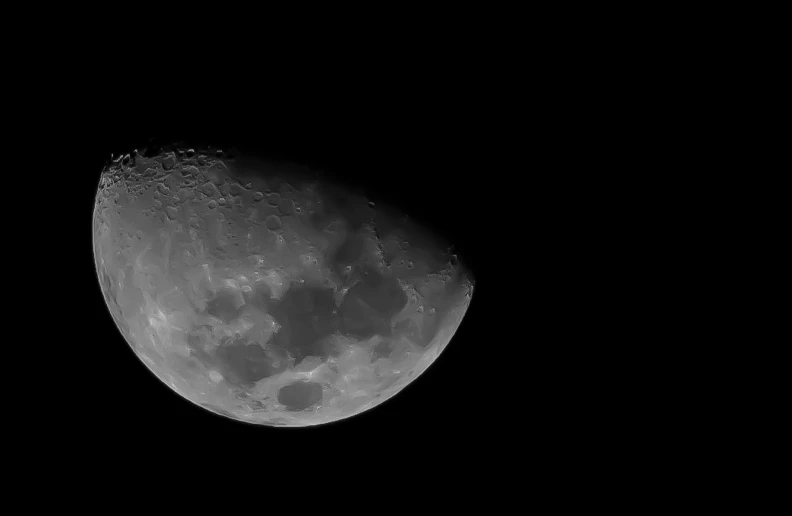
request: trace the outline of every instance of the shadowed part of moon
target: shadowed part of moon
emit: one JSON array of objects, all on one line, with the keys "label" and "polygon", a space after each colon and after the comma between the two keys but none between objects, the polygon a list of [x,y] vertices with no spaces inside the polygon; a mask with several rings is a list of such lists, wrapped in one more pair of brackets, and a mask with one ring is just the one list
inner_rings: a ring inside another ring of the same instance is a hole
[{"label": "shadowed part of moon", "polygon": [[281,229],[282,225],[281,221],[279,217],[275,215],[271,215],[266,218],[265,224],[268,229],[275,231]]},{"label": "shadowed part of moon", "polygon": [[215,354],[226,380],[230,383],[236,385],[250,386],[261,380],[286,370],[287,364],[285,358],[278,360],[256,343],[244,337],[228,343],[224,343],[216,349]]},{"label": "shadowed part of moon", "polygon": [[278,402],[284,406],[289,411],[301,411],[309,408],[315,405],[321,401],[323,396],[323,390],[322,385],[316,382],[300,380],[285,385],[279,389],[277,397]]},{"label": "shadowed part of moon", "polygon": [[393,350],[391,342],[388,340],[382,340],[371,348],[372,360],[373,362],[381,358],[385,358],[389,356]]},{"label": "shadowed part of moon", "polygon": [[206,310],[207,314],[220,319],[223,323],[228,324],[237,318],[241,314],[242,308],[237,305],[237,300],[233,294],[226,292],[222,292],[215,296],[207,303]]},{"label": "shadowed part of moon", "polygon": [[385,336],[390,335],[390,324],[391,318],[402,310],[407,302],[407,297],[395,278],[384,278],[373,271],[364,275],[362,280],[350,289],[343,301],[340,309],[344,332],[360,339],[367,339],[379,334]]},{"label": "shadowed part of moon", "polygon": [[319,357],[323,360],[328,358],[333,349],[327,337],[340,329],[333,292],[329,289],[310,286],[296,286],[287,291],[281,300],[269,307],[269,312],[281,327],[269,343],[272,347],[291,356],[296,364],[309,356]]},{"label": "shadowed part of moon", "polygon": [[290,199],[282,199],[279,205],[280,212],[284,215],[290,215],[294,213],[294,202]]}]

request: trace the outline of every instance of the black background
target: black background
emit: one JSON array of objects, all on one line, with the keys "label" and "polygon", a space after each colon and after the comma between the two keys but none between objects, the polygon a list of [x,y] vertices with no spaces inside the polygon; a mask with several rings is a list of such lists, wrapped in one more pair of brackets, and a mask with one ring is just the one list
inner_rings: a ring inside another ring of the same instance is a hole
[{"label": "black background", "polygon": [[[85,33],[86,49],[73,50],[67,43],[79,30],[64,22],[70,37],[52,42],[53,63],[30,58],[36,79],[24,99],[8,96],[8,108],[30,112],[23,124],[8,128],[37,148],[9,183],[44,179],[45,198],[35,230],[35,255],[44,255],[47,276],[31,280],[30,268],[22,268],[17,279],[33,294],[29,306],[40,333],[12,368],[24,371],[26,382],[10,385],[11,396],[23,397],[23,416],[36,422],[30,448],[51,443],[78,458],[145,446],[140,456],[153,467],[137,477],[159,493],[170,478],[201,471],[201,459],[211,455],[228,466],[200,485],[210,489],[246,460],[264,470],[273,456],[296,456],[300,448],[310,450],[330,479],[337,463],[360,464],[359,475],[331,486],[366,488],[366,482],[387,482],[390,465],[409,464],[411,485],[386,483],[384,499],[404,503],[417,485],[431,492],[423,467],[439,448],[451,451],[441,457],[451,467],[496,451],[509,472],[519,449],[546,450],[560,470],[577,472],[576,441],[590,450],[604,449],[598,439],[610,426],[594,413],[603,404],[596,396],[600,345],[565,335],[571,326],[592,333],[578,314],[603,305],[599,287],[581,301],[575,273],[592,255],[588,239],[569,251],[555,238],[540,243],[535,228],[559,234],[558,240],[582,240],[552,226],[566,217],[592,225],[598,238],[597,203],[608,199],[596,181],[624,161],[631,171],[644,172],[659,153],[624,154],[633,138],[612,137],[610,108],[611,84],[599,58],[582,71],[551,51],[568,40],[564,31],[540,36],[537,53],[556,64],[549,72],[531,58],[497,59],[503,50],[456,49],[457,39],[438,37],[444,47],[433,55],[418,47],[427,64],[419,69],[405,57],[407,74],[374,50],[354,63],[355,74],[340,69],[273,72],[273,57],[299,42],[300,34],[282,40],[279,46],[250,45],[256,55],[240,67],[233,56],[217,56],[205,51],[170,51],[159,35],[167,31],[145,25],[124,33],[98,26]],[[378,408],[339,423],[311,429],[273,429],[230,422],[189,404],[154,377],[123,341],[102,300],[93,264],[90,224],[98,174],[109,157],[147,146],[151,138],[251,146],[265,153],[326,166],[388,193],[397,204],[446,236],[475,275],[477,291],[462,327],[440,359],[401,393]],[[205,24],[166,27],[174,40],[218,45]],[[566,389],[594,400],[592,412],[557,402],[551,418],[538,412]],[[568,381],[568,361],[593,370],[588,386]],[[539,349],[564,357],[556,367],[527,356]],[[120,39],[132,48],[128,60],[105,49]],[[372,173],[373,169],[397,172],[405,178],[399,184]],[[631,121],[622,128],[638,140],[649,136]],[[23,198],[26,209],[41,189],[10,192]],[[630,117],[644,118],[643,101],[629,104]],[[530,78],[525,83],[498,76],[503,69]],[[603,107],[603,114],[577,113],[579,105]],[[494,471],[477,467],[471,478],[486,480]],[[473,23],[457,26],[485,41]],[[593,466],[585,478],[602,478],[598,460]],[[453,498],[462,499],[476,490],[453,489]],[[87,52],[102,57],[75,68]],[[334,68],[346,57],[340,53],[325,60]],[[33,406],[26,388],[43,390]],[[595,46],[573,40],[574,53]],[[48,362],[52,370],[34,377],[38,365]],[[7,253],[17,262],[21,258],[9,241]],[[536,294],[542,275],[551,285]],[[562,413],[575,414],[575,424],[567,425]],[[69,473],[79,470],[80,462],[68,460]],[[504,164],[504,148],[518,155]],[[515,427],[517,439],[509,440],[506,427]],[[64,317],[49,318],[53,305]],[[576,359],[580,344],[590,351]],[[563,495],[581,498],[575,488]],[[548,175],[552,189],[540,186]],[[398,47],[409,34],[393,39]],[[486,492],[489,510],[495,497]],[[524,45],[506,44],[522,53]],[[630,220],[632,211],[616,214]],[[566,306],[568,297],[581,306]],[[178,495],[195,497],[193,490]]]},{"label": "black background", "polygon": [[[83,217],[81,251],[85,302],[81,308],[89,323],[87,348],[95,351],[80,353],[79,368],[88,372],[76,380],[91,398],[90,415],[78,423],[92,442],[116,441],[120,437],[165,436],[166,440],[206,442],[206,446],[245,446],[259,439],[280,439],[287,452],[306,435],[324,435],[366,447],[389,443],[409,449],[422,439],[445,435],[462,436],[469,451],[492,418],[487,408],[490,386],[503,362],[503,344],[491,330],[492,318],[482,313],[488,302],[481,299],[487,283],[481,261],[497,246],[492,237],[493,225],[498,224],[499,201],[483,179],[493,165],[487,154],[485,127],[480,127],[473,111],[459,108],[451,98],[441,102],[438,97],[357,99],[353,102],[329,95],[292,94],[286,98],[261,99],[255,94],[224,90],[209,99],[190,93],[188,80],[178,88],[157,92],[142,84],[142,92],[126,85],[113,92],[97,87],[95,97],[73,109],[80,115],[79,151]],[[459,331],[437,362],[399,394],[374,409],[336,423],[308,429],[271,428],[232,421],[210,413],[183,399],[148,371],[121,336],[104,303],[93,268],[90,223],[98,175],[110,158],[149,146],[152,142],[235,148],[258,156],[301,163],[342,178],[400,209],[453,244],[463,266],[476,281],[477,292]]]}]

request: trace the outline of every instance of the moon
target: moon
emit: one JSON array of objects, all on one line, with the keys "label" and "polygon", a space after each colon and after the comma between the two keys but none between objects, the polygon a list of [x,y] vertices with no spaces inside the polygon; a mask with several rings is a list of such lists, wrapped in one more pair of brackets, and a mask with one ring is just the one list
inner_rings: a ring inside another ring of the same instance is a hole
[{"label": "moon", "polygon": [[369,197],[300,166],[245,161],[215,150],[174,149],[151,156],[136,152],[115,158],[101,171],[93,213],[94,253],[97,276],[110,315],[143,366],[187,401],[228,419],[269,426],[309,426],[334,422],[374,408],[386,402],[430,367],[452,340],[472,298],[474,282],[439,234],[418,226],[395,206],[381,206]]}]

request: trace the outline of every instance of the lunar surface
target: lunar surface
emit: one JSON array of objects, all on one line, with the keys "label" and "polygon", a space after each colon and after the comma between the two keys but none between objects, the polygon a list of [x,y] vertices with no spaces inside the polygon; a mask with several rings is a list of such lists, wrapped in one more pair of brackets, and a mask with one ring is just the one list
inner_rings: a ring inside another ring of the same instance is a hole
[{"label": "lunar surface", "polygon": [[390,399],[431,365],[452,339],[472,297],[473,282],[450,251],[430,229],[417,227],[394,207],[379,207],[358,192],[352,192],[298,167],[243,160],[218,152],[175,151],[155,155],[138,153],[113,159],[101,173],[93,216],[94,250],[98,279],[110,312],[124,338],[150,372],[188,401],[228,418],[268,426],[302,426],[328,423],[366,411]]}]

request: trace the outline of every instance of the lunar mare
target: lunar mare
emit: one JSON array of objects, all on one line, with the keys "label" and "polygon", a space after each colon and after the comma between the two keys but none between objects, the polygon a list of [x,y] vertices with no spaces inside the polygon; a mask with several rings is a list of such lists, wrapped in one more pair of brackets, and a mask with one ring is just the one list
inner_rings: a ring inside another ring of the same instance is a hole
[{"label": "lunar mare", "polygon": [[102,172],[94,212],[94,248],[98,278],[108,307],[126,341],[151,371],[183,397],[208,410],[236,420],[275,426],[305,426],[334,421],[362,412],[390,398],[421,373],[437,358],[456,332],[472,296],[473,284],[454,256],[434,243],[440,238],[398,216],[393,208],[378,208],[360,195],[289,169],[243,163],[218,153],[168,152],[154,156],[128,155],[115,160]]}]

